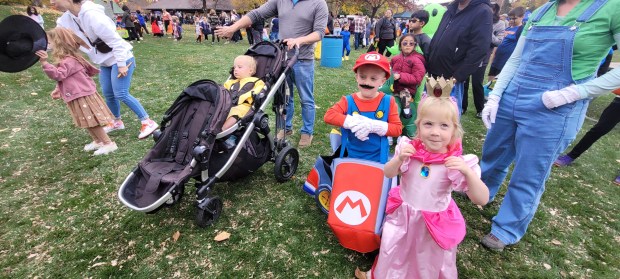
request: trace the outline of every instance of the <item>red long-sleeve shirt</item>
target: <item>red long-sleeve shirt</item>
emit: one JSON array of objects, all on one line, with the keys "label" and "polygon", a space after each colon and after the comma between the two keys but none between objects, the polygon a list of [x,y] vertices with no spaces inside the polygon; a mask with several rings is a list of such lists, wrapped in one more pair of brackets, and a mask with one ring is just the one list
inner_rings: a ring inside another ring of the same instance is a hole
[{"label": "red long-sleeve shirt", "polygon": [[[327,110],[324,117],[324,121],[328,124],[340,127],[343,127],[347,112],[348,104],[346,96],[343,96],[340,101]],[[398,108],[395,102],[394,98],[390,98],[390,102],[388,120],[388,128],[386,136],[397,137],[401,135],[402,131],[402,124],[398,112]],[[372,111],[372,112],[376,111],[382,99],[385,94],[380,92],[375,98],[367,100],[357,97],[357,93],[352,94],[354,100],[359,110],[363,112]]]}]

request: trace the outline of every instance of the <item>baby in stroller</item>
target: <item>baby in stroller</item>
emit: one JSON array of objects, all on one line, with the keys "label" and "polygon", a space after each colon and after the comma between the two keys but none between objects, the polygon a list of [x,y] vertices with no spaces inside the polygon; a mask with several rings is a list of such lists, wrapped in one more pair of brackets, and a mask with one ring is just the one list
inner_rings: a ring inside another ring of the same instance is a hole
[{"label": "baby in stroller", "polygon": [[[221,130],[226,130],[230,128],[246,115],[251,108],[253,101],[253,95],[258,94],[265,85],[263,81],[256,77],[254,77],[257,65],[256,61],[253,57],[246,55],[240,55],[235,58],[233,69],[233,78],[225,82],[223,86],[233,95],[239,96],[235,106],[231,108],[227,118]],[[237,138],[235,135],[231,135],[224,143],[229,149],[235,146]]]},{"label": "baby in stroller", "polygon": [[[267,108],[271,103],[276,123],[276,131],[284,127],[286,99],[290,97],[285,81],[297,59],[298,48],[292,57],[287,57],[286,45],[267,42],[260,42],[249,49],[245,54],[235,59],[235,67],[231,72],[231,78],[224,86],[210,80],[199,80],[187,87],[164,114],[159,133],[154,133],[155,145],[128,176],[119,189],[118,196],[122,203],[133,210],[149,213],[153,213],[166,206],[172,206],[180,201],[187,183],[194,178],[196,190],[196,224],[204,228],[219,219],[223,204],[222,199],[212,194],[216,182],[231,181],[250,175],[268,161],[274,162],[274,176],[279,183],[290,180],[296,172],[300,154],[285,140],[275,140],[270,130]],[[235,148],[227,148],[225,141],[234,136]]]}]

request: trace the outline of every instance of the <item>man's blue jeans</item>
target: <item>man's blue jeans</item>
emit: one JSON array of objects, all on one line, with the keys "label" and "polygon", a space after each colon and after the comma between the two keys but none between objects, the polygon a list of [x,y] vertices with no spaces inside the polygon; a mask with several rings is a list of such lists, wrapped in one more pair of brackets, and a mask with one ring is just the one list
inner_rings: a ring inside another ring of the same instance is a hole
[{"label": "man's blue jeans", "polygon": [[457,104],[459,115],[462,115],[462,106],[464,90],[464,82],[456,82],[454,86],[451,93],[451,96],[455,98]]},{"label": "man's blue jeans", "polygon": [[359,32],[361,33],[354,33],[354,47],[356,51],[363,43],[362,41],[363,37],[363,33]]},{"label": "man's blue jeans", "polygon": [[[307,60],[298,60],[293,66],[292,72],[287,81],[291,90],[293,89],[293,82],[297,89],[301,101],[302,117],[303,125],[301,128],[301,133],[304,134],[312,135],[314,126],[315,118],[314,86],[314,60],[311,59]],[[294,96],[293,91],[291,91],[291,96],[287,107],[287,111],[285,129],[288,131],[292,130],[293,123],[292,123],[294,112]]]},{"label": "man's blue jeans", "polygon": [[127,76],[118,78],[118,67],[116,64],[110,67],[100,66],[100,72],[99,81],[102,89],[102,93],[105,98],[108,107],[116,119],[120,119],[121,115],[120,110],[120,101],[124,103],[137,115],[140,120],[148,119],[149,117],[144,108],[136,98],[129,94],[129,90],[133,73],[136,67],[135,58],[132,58],[126,61],[127,65],[131,64],[127,72]]}]

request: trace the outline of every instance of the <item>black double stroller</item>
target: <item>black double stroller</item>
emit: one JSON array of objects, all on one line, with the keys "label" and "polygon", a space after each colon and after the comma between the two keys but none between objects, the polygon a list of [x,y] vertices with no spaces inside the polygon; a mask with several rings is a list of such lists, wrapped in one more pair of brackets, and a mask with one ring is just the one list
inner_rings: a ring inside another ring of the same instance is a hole
[{"label": "black double stroller", "polygon": [[[222,126],[231,107],[235,105],[237,96],[232,95],[224,88],[211,80],[201,80],[193,83],[185,89],[166,112],[161,123],[160,130],[153,134],[155,145],[138,164],[136,168],[130,173],[120,187],[118,196],[122,203],[133,210],[149,213],[153,213],[164,207],[174,205],[180,201],[184,193],[186,183],[192,178],[196,180],[196,224],[202,227],[209,226],[218,219],[222,211],[223,204],[221,199],[211,193],[216,182],[231,181],[244,177],[255,171],[268,161],[274,161],[274,174],[277,181],[282,182],[289,180],[296,172],[299,161],[298,151],[290,145],[286,138],[275,139],[271,132],[268,116],[265,111],[270,103],[275,115],[275,134],[284,127],[287,100],[292,96],[285,80],[297,58],[298,48],[291,58],[287,57],[287,47],[282,43],[260,42],[247,50],[245,54],[254,57],[257,62],[257,70],[255,76],[264,81],[266,87],[253,97],[254,101],[250,112],[229,129],[222,131]],[[238,140],[233,148],[223,142],[234,134]]]}]

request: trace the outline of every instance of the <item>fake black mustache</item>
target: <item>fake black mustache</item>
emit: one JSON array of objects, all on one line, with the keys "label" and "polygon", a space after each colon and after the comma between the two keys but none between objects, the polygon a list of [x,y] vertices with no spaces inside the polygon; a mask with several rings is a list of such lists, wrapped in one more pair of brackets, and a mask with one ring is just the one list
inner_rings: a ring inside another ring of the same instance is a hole
[{"label": "fake black mustache", "polygon": [[373,89],[376,87],[368,85],[364,84],[360,84],[359,86],[365,89]]}]

